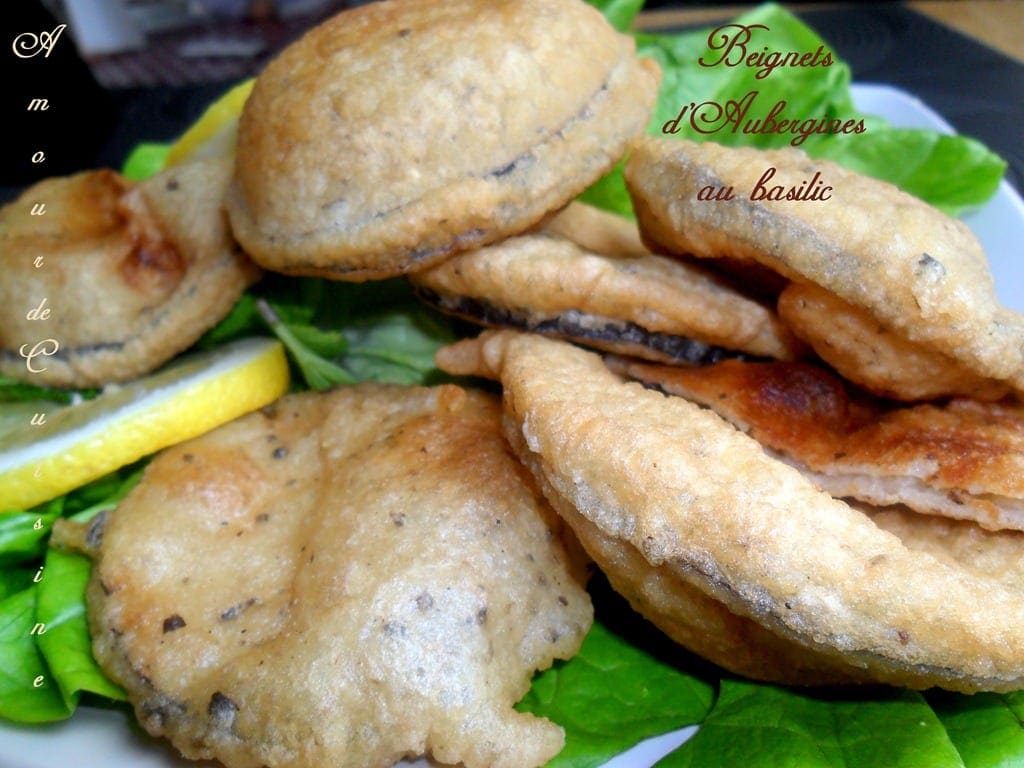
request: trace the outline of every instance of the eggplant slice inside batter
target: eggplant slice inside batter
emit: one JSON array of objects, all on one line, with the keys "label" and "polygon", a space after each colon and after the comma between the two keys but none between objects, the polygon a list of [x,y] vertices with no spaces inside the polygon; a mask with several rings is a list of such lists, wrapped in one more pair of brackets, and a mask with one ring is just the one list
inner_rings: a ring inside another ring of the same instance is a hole
[{"label": "eggplant slice inside batter", "polygon": [[[442,310],[488,326],[525,329],[576,341],[583,345],[663,362],[701,364],[738,356],[792,359],[803,347],[781,323],[773,311],[733,290],[725,281],[698,266],[648,253],[611,255],[587,250],[569,239],[545,230],[460,255],[410,277],[422,298]],[[591,247],[606,249],[601,242],[591,242]]]}]

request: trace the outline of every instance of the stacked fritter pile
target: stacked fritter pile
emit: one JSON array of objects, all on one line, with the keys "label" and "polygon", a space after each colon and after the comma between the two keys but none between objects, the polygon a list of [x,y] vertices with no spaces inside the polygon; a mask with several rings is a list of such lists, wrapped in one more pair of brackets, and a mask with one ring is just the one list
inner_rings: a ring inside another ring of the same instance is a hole
[{"label": "stacked fritter pile", "polygon": [[[876,681],[922,688],[938,685],[958,691],[1009,690],[1024,686],[1024,603],[1017,579],[1024,545],[1024,412],[1018,398],[1024,383],[1024,318],[998,305],[984,253],[966,227],[892,187],[793,151],[767,152],[647,138],[634,146],[625,170],[643,238],[655,250],[712,265],[742,290],[778,307],[779,322],[808,345],[802,360],[723,360],[707,366],[669,366],[618,356],[607,358],[534,336],[495,332],[441,351],[440,362],[449,371],[497,377],[505,388],[506,436],[593,558],[637,609],[679,642],[735,672],[766,680],[803,684]],[[700,200],[704,188],[752,189],[768,166],[776,169],[772,184],[793,189],[817,171],[834,186],[829,200]]]},{"label": "stacked fritter pile", "polygon": [[[98,559],[89,596],[96,655],[128,690],[142,724],[193,757],[214,756],[230,766],[381,765],[422,752],[469,766],[539,766],[561,747],[557,728],[510,711],[534,670],[575,653],[591,619],[574,537],[636,608],[682,644],[743,675],[795,683],[878,681],[970,691],[1024,686],[1024,601],[1018,578],[1023,526],[1022,408],[1007,396],[1024,388],[1024,321],[996,304],[983,254],[965,228],[893,188],[793,152],[761,153],[642,138],[656,96],[658,69],[580,0],[427,3],[396,0],[344,12],[287,49],[259,78],[240,122],[234,175],[195,193],[206,220],[175,199],[218,165],[206,161],[168,172],[133,189],[105,175],[61,181],[67,197],[87,198],[88,220],[71,216],[37,248],[58,260],[84,249],[145,325],[110,337],[131,319],[107,316],[66,336],[64,384],[113,379],[92,360],[129,367],[136,342],[170,324],[161,308],[210,294],[190,273],[238,256],[216,201],[224,197],[233,237],[266,270],[356,281],[408,274],[422,297],[444,311],[504,328],[442,351],[439,362],[450,371],[496,377],[504,387],[504,420],[491,397],[450,386],[432,390],[372,387],[297,396],[161,455],[110,518],[93,526],[83,543]],[[748,188],[769,165],[787,187],[817,169],[830,178],[835,193],[828,201],[698,201],[704,186]],[[623,157],[634,142],[626,172],[642,228],[570,202]],[[153,366],[218,320],[255,270],[242,259],[230,288],[212,291],[205,325],[159,345]],[[4,324],[0,344],[9,370],[20,330]],[[6,253],[21,235],[16,221],[2,229]],[[171,225],[207,232],[198,248]],[[612,353],[612,373],[601,357],[564,340]]]}]

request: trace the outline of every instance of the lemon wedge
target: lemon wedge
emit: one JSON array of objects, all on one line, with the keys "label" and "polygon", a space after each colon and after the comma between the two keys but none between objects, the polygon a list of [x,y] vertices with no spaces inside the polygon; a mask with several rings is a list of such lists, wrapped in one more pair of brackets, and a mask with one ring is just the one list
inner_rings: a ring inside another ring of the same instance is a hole
[{"label": "lemon wedge", "polygon": [[226,155],[234,152],[237,134],[237,124],[245,103],[251,93],[255,80],[249,79],[232,88],[210,105],[201,116],[172,146],[166,158],[165,166],[169,167],[185,160],[194,158]]},{"label": "lemon wedge", "polygon": [[42,426],[25,425],[0,437],[0,511],[23,510],[49,500],[167,446],[190,439],[271,402],[286,392],[289,382],[289,369],[282,345],[274,340],[253,337],[181,359],[155,374],[105,391],[98,398],[73,405],[51,407]]}]

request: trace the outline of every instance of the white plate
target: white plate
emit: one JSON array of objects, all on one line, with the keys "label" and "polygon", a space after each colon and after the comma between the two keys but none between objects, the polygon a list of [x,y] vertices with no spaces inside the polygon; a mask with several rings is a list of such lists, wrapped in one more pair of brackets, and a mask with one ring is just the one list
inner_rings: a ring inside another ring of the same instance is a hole
[{"label": "white plate", "polygon": [[[123,712],[82,708],[67,722],[43,727],[17,727],[0,722],[0,765],[4,768],[190,768],[207,768],[216,764],[183,761],[163,742],[150,738]],[[1017,310],[1024,310],[1024,201],[1004,180],[996,195],[983,208],[963,217],[982,243],[990,260],[1001,302]],[[853,98],[859,110],[885,117],[897,126],[929,128],[952,133],[952,128],[942,118],[913,96],[895,88],[882,85],[853,85]],[[646,741],[605,764],[604,768],[638,768],[651,765],[680,744],[697,729],[691,727]]]}]

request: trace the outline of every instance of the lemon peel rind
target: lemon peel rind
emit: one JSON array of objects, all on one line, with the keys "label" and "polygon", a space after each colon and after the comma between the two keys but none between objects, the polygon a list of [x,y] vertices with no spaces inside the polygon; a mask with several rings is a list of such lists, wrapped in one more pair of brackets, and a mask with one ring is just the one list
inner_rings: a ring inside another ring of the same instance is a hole
[{"label": "lemon peel rind", "polygon": [[[81,428],[82,434],[66,449],[54,451],[54,444],[68,439],[66,432],[48,437],[9,456],[0,454],[0,512],[27,509],[56,497],[159,450],[203,434],[246,413],[271,403],[286,392],[289,384],[288,364],[283,347],[279,342],[266,339],[246,339],[219,350],[209,366],[197,375],[155,389],[121,410],[113,420],[97,419]],[[252,353],[252,358],[239,366],[237,357]],[[110,456],[99,462],[95,457],[102,451]],[[248,352],[249,347],[266,347],[262,351]]]},{"label": "lemon peel rind", "polygon": [[211,104],[196,121],[173,144],[165,161],[165,168],[181,163],[194,155],[208,142],[222,132],[226,125],[237,121],[255,83],[255,78],[250,78],[233,87]]}]

